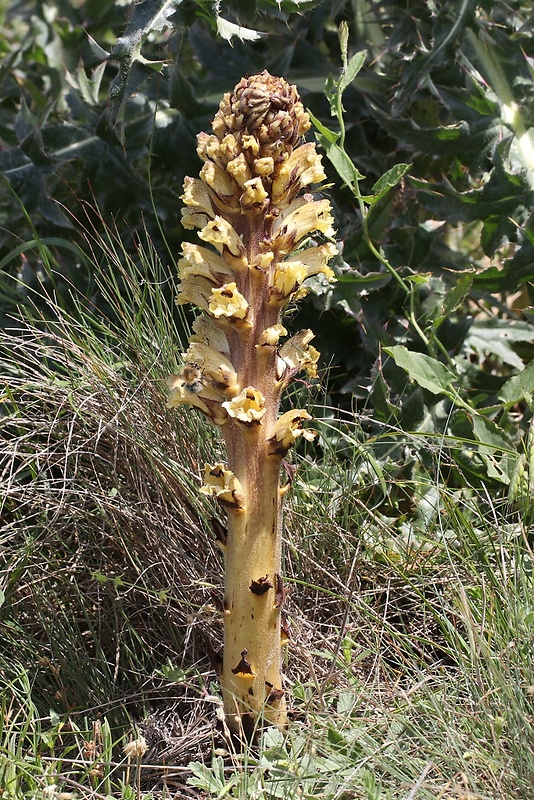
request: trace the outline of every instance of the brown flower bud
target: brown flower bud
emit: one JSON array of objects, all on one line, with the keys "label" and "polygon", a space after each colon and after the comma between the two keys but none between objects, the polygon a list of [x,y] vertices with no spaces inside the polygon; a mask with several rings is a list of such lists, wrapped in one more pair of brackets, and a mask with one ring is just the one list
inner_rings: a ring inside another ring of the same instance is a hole
[{"label": "brown flower bud", "polygon": [[[213,123],[213,130],[217,137],[222,140],[226,134],[234,134],[241,138],[248,135],[253,137],[260,143],[262,159],[273,154],[277,155],[284,151],[284,157],[288,154],[310,127],[310,120],[300,100],[295,86],[290,85],[282,78],[271,76],[266,70],[261,73],[240,81],[233,92],[225,94]],[[259,155],[259,151],[248,142],[248,147],[251,156]]]}]

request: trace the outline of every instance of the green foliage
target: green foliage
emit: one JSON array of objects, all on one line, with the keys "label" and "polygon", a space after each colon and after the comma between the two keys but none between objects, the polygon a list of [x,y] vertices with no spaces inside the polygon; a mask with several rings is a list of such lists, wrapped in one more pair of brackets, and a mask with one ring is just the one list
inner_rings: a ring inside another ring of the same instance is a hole
[{"label": "green foliage", "polygon": [[[0,786],[10,800],[75,791],[81,796],[139,796],[138,774],[121,753],[130,718],[179,699],[185,733],[177,779],[212,796],[357,798],[514,797],[530,800],[534,765],[524,743],[532,733],[532,545],[534,338],[532,287],[534,277],[533,152],[534,46],[529,5],[522,2],[318,2],[314,0],[87,2],[0,3],[0,172],[0,258],[2,489],[2,552],[0,566]],[[175,258],[185,234],[178,221],[183,177],[197,172],[195,134],[207,129],[221,96],[243,76],[266,68],[298,84],[322,147],[342,245],[333,288],[314,280],[297,325],[314,329],[323,364],[322,384],[295,388],[316,418],[317,444],[302,443],[286,514],[288,607],[294,635],[288,669],[297,719],[288,740],[266,733],[259,752],[238,754],[224,738],[212,755],[212,714],[217,702],[207,655],[220,638],[212,603],[219,573],[209,520],[213,508],[198,503],[199,462],[219,446],[202,422],[172,418],[164,412],[164,377],[178,368],[187,323],[173,306]],[[100,712],[104,728],[98,778],[82,758]],[[142,771],[143,791],[161,791],[161,782]]]}]

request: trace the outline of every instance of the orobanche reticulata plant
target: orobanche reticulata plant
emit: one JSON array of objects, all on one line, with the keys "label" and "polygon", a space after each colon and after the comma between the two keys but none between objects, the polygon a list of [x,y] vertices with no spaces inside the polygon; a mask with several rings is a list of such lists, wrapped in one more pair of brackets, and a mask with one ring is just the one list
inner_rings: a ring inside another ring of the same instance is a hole
[{"label": "orobanche reticulata plant", "polygon": [[[282,728],[286,725],[286,703],[281,674],[281,646],[286,637],[281,611],[286,593],[281,575],[281,505],[289,483],[280,483],[282,459],[298,437],[313,438],[314,432],[302,427],[311,417],[305,410],[293,409],[279,416],[280,395],[302,370],[315,377],[319,354],[310,343],[314,333],[304,329],[289,338],[280,320],[288,304],[307,294],[302,282],[319,273],[333,280],[333,272],[326,264],[338,250],[331,240],[334,234],[330,203],[305,192],[305,187],[325,181],[325,175],[314,144],[302,141],[311,124],[294,86],[265,72],[240,81],[232,93],[225,94],[212,124],[213,134],[199,133],[197,152],[204,163],[199,178],[185,178],[183,227],[200,229],[198,236],[203,244],[184,243],[180,265],[179,304],[191,303],[202,311],[195,320],[182,372],[170,380],[169,407],[192,404],[223,432],[228,462],[206,464],[201,492],[215,497],[227,514],[227,532],[219,535],[225,553],[224,644],[221,681],[226,719],[231,729],[250,737],[262,721]],[[310,238],[321,234],[322,244]]]}]

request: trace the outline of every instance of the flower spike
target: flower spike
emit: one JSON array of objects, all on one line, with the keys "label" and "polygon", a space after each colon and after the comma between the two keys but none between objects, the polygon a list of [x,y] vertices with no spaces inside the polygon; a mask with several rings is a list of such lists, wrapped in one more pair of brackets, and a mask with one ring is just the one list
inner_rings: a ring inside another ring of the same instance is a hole
[{"label": "flower spike", "polygon": [[285,592],[281,573],[281,503],[292,482],[279,484],[284,456],[300,437],[311,440],[316,434],[303,426],[311,417],[305,410],[293,409],[278,417],[281,394],[300,370],[316,378],[319,353],[310,343],[314,333],[303,329],[282,343],[288,332],[281,322],[284,309],[306,293],[306,279],[321,273],[326,281],[335,279],[328,263],[338,251],[333,243],[333,219],[328,199],[317,199],[309,190],[325,182],[325,173],[314,143],[302,141],[311,124],[295,87],[265,71],[242,80],[222,99],[212,124],[212,133],[199,133],[197,152],[203,163],[199,176],[185,178],[182,221],[185,229],[198,228],[199,243],[184,242],[179,263],[179,304],[193,303],[201,312],[194,322],[182,372],[169,381],[168,407],[193,406],[222,429],[228,463],[206,464],[201,493],[223,505],[228,517],[225,535],[224,648],[221,682],[227,726],[252,738],[264,722],[283,728],[287,725],[286,699],[281,672],[281,642],[287,638],[287,623],[281,618]]}]

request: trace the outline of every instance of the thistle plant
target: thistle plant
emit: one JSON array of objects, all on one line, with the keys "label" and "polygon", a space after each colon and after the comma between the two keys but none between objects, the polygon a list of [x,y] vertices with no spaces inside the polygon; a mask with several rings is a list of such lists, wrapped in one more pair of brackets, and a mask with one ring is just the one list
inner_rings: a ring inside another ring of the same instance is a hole
[{"label": "thistle plant", "polygon": [[280,480],[282,462],[289,449],[301,435],[310,440],[316,434],[303,426],[311,417],[305,410],[293,409],[279,415],[280,396],[301,370],[315,378],[319,353],[310,343],[314,333],[304,329],[282,342],[288,334],[281,321],[286,306],[307,294],[302,282],[320,272],[331,281],[334,272],[326,265],[335,253],[330,202],[305,192],[305,187],[323,182],[325,175],[314,144],[302,141],[311,124],[294,86],[265,72],[240,81],[232,93],[225,94],[212,124],[213,134],[199,133],[197,152],[204,163],[199,178],[185,178],[183,221],[184,228],[200,228],[198,235],[203,244],[184,243],[179,268],[181,282],[177,303],[193,303],[201,312],[194,321],[182,372],[170,379],[169,408],[186,403],[196,407],[213,423],[222,428],[228,463],[206,464],[201,492],[214,497],[227,515],[227,530],[217,524],[218,538],[225,554],[224,643],[221,683],[228,727],[250,738],[262,722],[280,727],[286,726],[286,701],[281,677],[282,643],[288,639],[282,611],[286,592],[281,574],[281,506],[290,482]]}]

